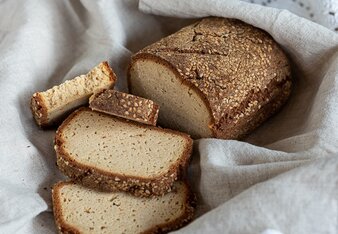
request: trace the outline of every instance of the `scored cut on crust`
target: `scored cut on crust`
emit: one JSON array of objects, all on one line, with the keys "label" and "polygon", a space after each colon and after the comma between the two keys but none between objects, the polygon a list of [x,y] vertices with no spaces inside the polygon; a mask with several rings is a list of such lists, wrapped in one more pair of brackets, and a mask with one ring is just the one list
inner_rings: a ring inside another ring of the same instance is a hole
[{"label": "scored cut on crust", "polygon": [[55,149],[57,157],[57,164],[59,168],[65,175],[78,182],[90,187],[108,191],[123,190],[131,193],[137,196],[147,196],[162,195],[171,191],[172,184],[179,178],[182,177],[187,168],[192,150],[192,139],[187,135],[176,131],[145,125],[100,113],[93,111],[88,108],[81,108],[69,116],[62,124],[57,131],[55,138]]},{"label": "scored cut on crust", "polygon": [[256,128],[268,118],[278,111],[288,98],[291,92],[291,67],[287,57],[281,48],[268,33],[238,20],[221,18],[205,18],[192,25],[188,26],[169,36],[141,50],[132,57],[128,72],[128,80],[130,92],[136,95],[150,99],[162,106],[158,121],[160,125],[188,133],[194,138],[200,138],[213,137],[227,139],[240,139]]}]

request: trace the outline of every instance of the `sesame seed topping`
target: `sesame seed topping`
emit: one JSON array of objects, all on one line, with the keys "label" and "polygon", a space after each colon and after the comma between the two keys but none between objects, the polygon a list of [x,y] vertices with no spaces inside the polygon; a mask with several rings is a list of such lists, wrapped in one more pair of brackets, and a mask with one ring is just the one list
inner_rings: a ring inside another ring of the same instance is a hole
[{"label": "sesame seed topping", "polygon": [[[291,79],[289,62],[283,52],[266,32],[237,20],[218,18],[206,18],[198,23],[180,30],[179,36],[173,35],[165,38],[141,51],[142,52],[153,54],[167,61],[176,68],[180,76],[201,91],[210,105],[211,110],[216,126],[226,116],[230,118],[245,118],[249,119],[261,106],[261,104],[273,91],[278,82],[286,82],[285,79]],[[288,90],[276,90],[282,95],[289,95],[291,87],[285,86]],[[240,123],[236,120],[233,120],[235,124]]]}]

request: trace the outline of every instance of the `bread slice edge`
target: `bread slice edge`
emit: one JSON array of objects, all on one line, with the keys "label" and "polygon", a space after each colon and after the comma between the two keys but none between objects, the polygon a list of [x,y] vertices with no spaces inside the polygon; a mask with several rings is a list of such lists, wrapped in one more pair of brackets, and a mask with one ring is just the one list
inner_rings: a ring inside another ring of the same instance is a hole
[{"label": "bread slice edge", "polygon": [[[89,98],[89,107],[91,110],[115,116],[137,122],[154,126],[156,126],[159,112],[159,108],[160,108],[158,104],[149,99],[145,99],[152,102],[152,106],[151,111],[148,116],[150,116],[150,118],[143,119],[141,118],[137,119],[133,117],[129,116],[125,114],[120,114],[116,112],[110,111],[104,110],[106,109],[96,107],[97,104],[95,104],[97,98],[98,99],[103,94],[107,91],[113,91],[122,94],[124,93],[115,90],[104,89],[94,94]],[[125,94],[132,96],[136,98],[144,99],[146,98],[144,98],[127,93]]]},{"label": "bread slice edge", "polygon": [[[55,124],[55,120],[49,120],[50,115],[49,117],[48,109],[46,103],[46,101],[42,94],[43,93],[50,89],[47,89],[47,90],[39,92],[35,92],[32,96],[30,100],[30,108],[36,123],[42,128],[48,128],[54,125]],[[111,87],[112,86],[114,86],[116,82],[117,78],[111,67],[109,65],[107,61],[104,61],[99,64],[91,69],[85,74],[88,75],[95,68],[99,68],[105,76],[107,76],[112,83]],[[72,80],[80,76],[77,76],[70,80]],[[64,83],[64,82],[57,85],[58,86]],[[50,88],[51,89],[54,87]]]},{"label": "bread slice edge", "polygon": [[[191,191],[190,187],[186,181],[184,181],[186,193],[185,201],[185,205],[183,214],[179,217],[172,221],[164,224],[157,225],[152,228],[141,233],[146,234],[167,232],[173,230],[175,230],[185,225],[191,221],[194,216],[194,212],[196,204],[196,197]],[[62,211],[61,203],[60,194],[59,194],[63,186],[69,185],[76,184],[76,182],[70,181],[60,181],[53,186],[52,191],[52,199],[53,213],[55,218],[55,222],[59,233],[63,233],[80,234],[81,232],[75,227],[66,222],[63,218]]]},{"label": "bread slice edge", "polygon": [[80,234],[80,231],[71,225],[66,222],[63,218],[62,214],[61,201],[59,192],[62,188],[64,186],[70,184],[74,184],[73,182],[69,181],[61,181],[53,185],[52,190],[52,205],[55,222],[58,230],[58,233]]},{"label": "bread slice edge", "polygon": [[[118,173],[114,173],[110,172],[78,162],[69,155],[64,148],[64,140],[62,136],[63,131],[67,124],[83,111],[94,112],[86,107],[82,107],[72,113],[61,125],[57,130],[54,142],[54,148],[56,152],[57,160],[57,164],[60,170],[67,176],[73,180],[86,186],[99,189],[105,191],[125,191],[137,196],[146,197],[155,196],[159,196],[171,191],[172,186],[175,181],[185,176],[184,174],[187,169],[192,151],[193,142],[189,135],[169,129],[163,129],[126,120],[116,117],[121,121],[144,128],[155,128],[156,130],[179,135],[185,139],[187,147],[183,151],[179,161],[176,163],[171,165],[167,171],[154,177],[150,178],[123,175]],[[111,116],[103,113],[101,114],[111,117]]]}]

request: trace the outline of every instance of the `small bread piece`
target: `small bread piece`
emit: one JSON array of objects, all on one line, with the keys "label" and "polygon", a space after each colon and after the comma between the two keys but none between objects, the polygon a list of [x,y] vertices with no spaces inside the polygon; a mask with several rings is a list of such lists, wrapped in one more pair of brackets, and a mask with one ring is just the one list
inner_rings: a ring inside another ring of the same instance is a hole
[{"label": "small bread piece", "polygon": [[287,100],[291,92],[292,83],[290,62],[281,48],[268,33],[238,20],[221,18],[205,18],[192,25],[188,26],[169,36],[141,50],[133,56],[128,74],[130,93],[155,101],[161,106],[158,122],[162,126],[188,133],[194,138],[204,138],[213,137],[227,139],[240,139],[247,135],[280,109]]},{"label": "small bread piece", "polygon": [[125,93],[114,90],[104,90],[97,93],[92,96],[89,101],[89,107],[93,110],[117,116],[138,122],[155,126],[157,122],[158,114],[159,110],[159,106],[151,100]]},{"label": "small bread piece", "polygon": [[32,113],[38,125],[42,127],[50,126],[58,122],[67,114],[78,107],[87,103],[90,96],[94,93],[102,89],[112,88],[116,81],[116,76],[109,66],[107,62],[102,62],[91,70],[88,74],[79,76],[71,80],[68,80],[61,84],[43,92],[37,92],[33,94],[30,105]]},{"label": "small bread piece", "polygon": [[55,139],[55,147],[57,158],[57,164],[61,171],[70,178],[87,186],[107,191],[112,191],[121,190],[129,192],[137,196],[145,196],[162,195],[167,192],[170,192],[173,182],[187,169],[188,163],[192,149],[192,140],[188,135],[171,130],[159,128],[130,121],[120,118],[93,111],[88,108],[81,108],[68,117],[62,124],[57,131]]},{"label": "small bread piece", "polygon": [[192,219],[194,210],[194,198],[190,192],[187,185],[182,182],[176,182],[172,192],[160,197],[148,198],[139,198],[123,192],[102,192],[81,186],[72,182],[60,182],[54,185],[52,195],[54,216],[59,233],[75,233],[79,234],[94,233],[122,233],[126,234],[147,233],[161,233],[176,229],[187,223]]}]

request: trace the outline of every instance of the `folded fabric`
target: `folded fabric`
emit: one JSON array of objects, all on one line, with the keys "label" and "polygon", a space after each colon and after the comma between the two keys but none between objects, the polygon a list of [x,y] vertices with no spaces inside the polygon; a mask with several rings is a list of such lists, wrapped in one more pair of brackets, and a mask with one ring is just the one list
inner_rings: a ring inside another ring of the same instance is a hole
[{"label": "folded fabric", "polygon": [[142,11],[153,14],[186,18],[213,16],[236,18],[267,31],[288,53],[294,64],[294,73],[295,85],[292,96],[282,111],[248,137],[245,142],[208,139],[201,139],[195,143],[200,156],[198,160],[196,157],[190,173],[195,189],[199,194],[200,207],[199,212],[200,218],[176,233],[259,233],[269,228],[284,233],[336,233],[338,220],[337,205],[338,186],[337,182],[338,174],[336,170],[338,165],[338,132],[334,129],[338,128],[338,78],[338,35],[326,28],[286,11],[234,0],[225,1],[217,0],[174,0],[170,1],[158,0],[141,0],[139,6]]},{"label": "folded fabric", "polygon": [[[0,1],[0,69],[1,73],[0,84],[1,99],[0,126],[0,233],[56,233],[51,207],[51,185],[63,178],[55,165],[56,158],[53,146],[54,130],[43,131],[35,125],[29,109],[29,99],[34,92],[45,90],[63,81],[85,73],[101,61],[108,60],[120,79],[116,87],[126,92],[125,71],[132,53],[196,20],[191,18],[213,15],[237,18],[268,31],[287,51],[295,64],[295,77],[296,85],[290,100],[283,110],[252,134],[245,142],[202,139],[195,142],[195,154],[190,170],[191,183],[199,198],[198,219],[178,232],[185,233],[334,233],[337,229],[337,172],[338,164],[337,99],[338,39],[335,33],[319,25],[285,11],[239,1],[193,0],[146,0],[140,2],[140,9],[150,14],[146,14],[138,10],[138,0],[116,0],[46,1],[33,0],[29,1]],[[157,16],[152,14],[168,15],[180,18]],[[322,5],[326,1],[316,1]]]}]

